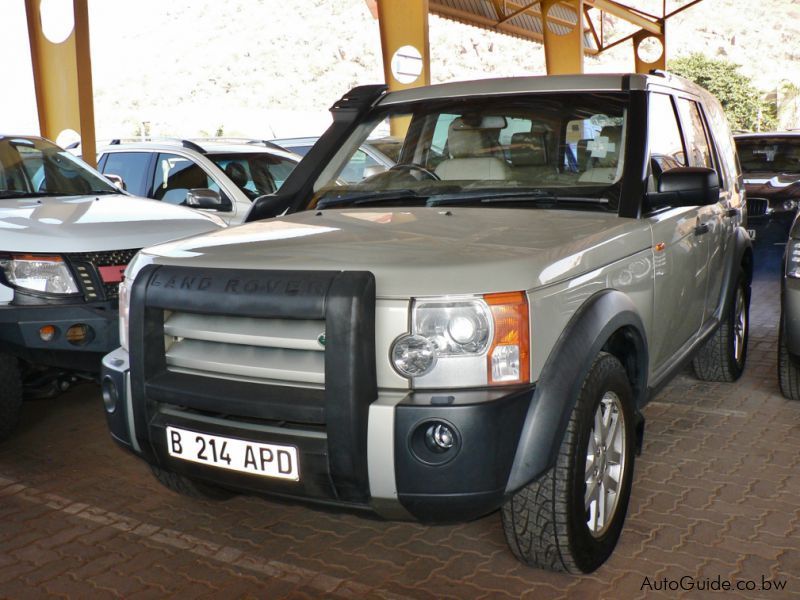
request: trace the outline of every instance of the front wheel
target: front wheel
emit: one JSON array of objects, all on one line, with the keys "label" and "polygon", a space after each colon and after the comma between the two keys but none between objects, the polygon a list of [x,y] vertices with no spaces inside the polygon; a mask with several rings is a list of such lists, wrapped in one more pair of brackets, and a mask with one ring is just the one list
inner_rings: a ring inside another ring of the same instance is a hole
[{"label": "front wheel", "polygon": [[614,550],[623,526],[631,491],[635,451],[634,397],[625,369],[617,358],[602,352],[596,358],[582,385],[554,466],[539,478],[514,494],[502,508],[502,520],[507,541],[512,551],[519,560],[529,565],[550,570],[587,573],[593,571],[605,562]]},{"label": "front wheel", "polygon": [[700,350],[693,360],[693,369],[697,378],[704,381],[734,382],[742,375],[746,360],[749,329],[749,312],[750,288],[744,271],[740,270],[738,274],[731,304],[718,329]]}]

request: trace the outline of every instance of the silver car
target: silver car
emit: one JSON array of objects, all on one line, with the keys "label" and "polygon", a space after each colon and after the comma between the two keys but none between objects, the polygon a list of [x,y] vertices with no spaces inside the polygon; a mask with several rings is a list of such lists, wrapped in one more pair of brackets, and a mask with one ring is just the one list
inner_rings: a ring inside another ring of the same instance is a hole
[{"label": "silver car", "polygon": [[[644,436],[643,406],[690,361],[701,380],[735,381],[746,362],[752,250],[742,223],[743,192],[733,143],[719,103],[700,87],[664,73],[651,75],[558,76],[460,82],[387,93],[384,86],[357,87],[333,106],[334,122],[276,194],[256,201],[244,226],[142,251],[125,273],[130,309],[121,323],[122,347],[105,358],[104,382],[109,428],[119,443],[149,463],[160,481],[175,491],[200,495],[255,492],[370,510],[389,518],[444,522],[473,519],[500,510],[508,547],[524,564],[573,572],[592,572],[610,556],[621,532],[631,492],[635,457]],[[340,174],[366,138],[389,125],[407,126],[398,163],[357,183],[342,182]]]}]

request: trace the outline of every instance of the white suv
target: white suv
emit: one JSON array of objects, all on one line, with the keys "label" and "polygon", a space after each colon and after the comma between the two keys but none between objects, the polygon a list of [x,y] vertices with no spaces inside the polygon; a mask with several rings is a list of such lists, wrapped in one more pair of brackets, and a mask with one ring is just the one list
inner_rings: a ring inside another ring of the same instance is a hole
[{"label": "white suv", "polygon": [[10,434],[18,418],[23,389],[55,392],[67,386],[76,373],[98,373],[102,355],[118,346],[118,288],[124,268],[141,247],[218,229],[224,223],[215,216],[122,194],[108,180],[66,151],[40,137],[0,135],[0,326],[0,440]]},{"label": "white suv", "polygon": [[244,220],[254,199],[277,191],[301,158],[268,142],[257,140],[232,140],[210,139],[206,140],[174,140],[122,143],[116,139],[99,151],[98,170],[114,179],[121,178],[125,189],[135,195],[215,212],[228,224],[237,224]]}]

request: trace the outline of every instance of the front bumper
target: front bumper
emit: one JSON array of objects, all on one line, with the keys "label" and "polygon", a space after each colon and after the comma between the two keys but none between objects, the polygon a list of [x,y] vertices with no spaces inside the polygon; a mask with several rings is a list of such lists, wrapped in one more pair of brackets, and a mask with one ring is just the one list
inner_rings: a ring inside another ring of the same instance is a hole
[{"label": "front bumper", "polygon": [[[794,219],[797,214],[796,210],[785,210],[779,205],[769,202],[768,208],[763,211],[753,209],[749,202],[748,211],[747,227],[756,232],[755,240],[764,244],[785,242]],[[753,202],[762,206],[769,201],[759,198]]]},{"label": "front bumper", "polygon": [[[363,500],[343,499],[336,489],[342,489],[342,472],[331,468],[332,448],[324,427],[300,427],[255,419],[239,419],[221,414],[225,400],[220,396],[218,413],[185,408],[164,400],[163,389],[160,401],[133,396],[128,353],[120,348],[103,359],[103,388],[108,424],[113,438],[124,447],[152,464],[202,481],[242,492],[275,495],[358,508],[366,508],[388,518],[411,518],[428,522],[447,522],[471,520],[499,508],[505,500],[506,486],[526,414],[532,400],[534,387],[529,385],[500,390],[465,390],[400,394],[382,393],[370,404],[367,423],[368,492]],[[242,473],[173,458],[168,454],[166,428],[170,425],[203,433],[263,443],[292,445],[298,450],[301,478],[295,482]],[[456,443],[448,451],[434,452],[424,443],[424,432],[434,423],[446,423],[456,434]]]},{"label": "front bumper", "polygon": [[[118,328],[118,312],[115,304],[108,302],[98,302],[93,304],[7,305],[0,307],[0,345],[4,350],[32,363],[68,369],[95,372],[100,371],[101,357],[119,345]],[[88,329],[88,337],[81,343],[70,342],[65,335],[68,329],[75,325],[85,325]],[[43,326],[53,326],[56,330],[55,338],[47,342],[41,339],[39,332]]]}]

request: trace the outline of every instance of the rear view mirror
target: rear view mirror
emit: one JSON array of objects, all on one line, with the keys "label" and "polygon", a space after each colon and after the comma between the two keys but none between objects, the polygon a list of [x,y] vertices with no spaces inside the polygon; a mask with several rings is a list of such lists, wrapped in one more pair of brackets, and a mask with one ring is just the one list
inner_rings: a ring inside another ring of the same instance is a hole
[{"label": "rear view mirror", "polygon": [[122,177],[116,174],[112,174],[106,173],[108,174],[104,174],[105,178],[109,180],[114,186],[123,191],[126,191],[127,187]]},{"label": "rear view mirror", "polygon": [[678,167],[662,172],[658,180],[658,193],[654,199],[659,205],[682,206],[691,206],[712,205],[719,201],[720,188],[718,175],[715,170],[703,167]]},{"label": "rear view mirror", "polygon": [[194,188],[187,191],[185,203],[188,207],[203,209],[212,209],[219,210],[222,206],[222,200],[218,191],[206,188]]}]

